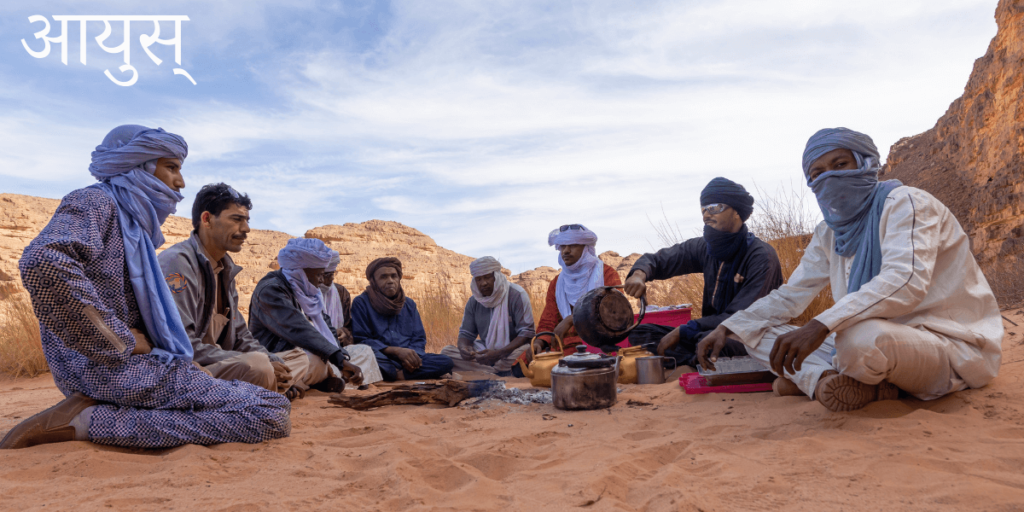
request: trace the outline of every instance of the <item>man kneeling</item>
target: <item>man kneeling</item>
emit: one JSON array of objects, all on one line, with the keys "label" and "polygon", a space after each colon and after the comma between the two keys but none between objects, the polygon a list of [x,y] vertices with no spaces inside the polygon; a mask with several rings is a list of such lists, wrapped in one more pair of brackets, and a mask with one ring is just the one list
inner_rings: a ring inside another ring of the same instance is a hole
[{"label": "man kneeling", "polygon": [[355,342],[370,346],[374,351],[382,375],[386,381],[413,379],[436,379],[448,373],[454,368],[452,358],[439,354],[429,354],[425,352],[426,334],[414,301],[406,297],[401,287],[402,265],[398,258],[388,257],[374,260],[368,265],[365,275],[369,282],[364,293],[354,298],[352,306],[353,335]]},{"label": "man kneeling", "polygon": [[468,299],[459,333],[458,347],[448,345],[440,352],[454,359],[455,370],[484,372],[504,376],[512,376],[511,369],[517,358],[529,347],[529,343],[535,333],[531,302],[526,291],[518,285],[509,282],[501,271],[501,264],[491,256],[477,259],[470,264],[472,297]]},{"label": "man kneeling", "polygon": [[[775,387],[778,394],[807,394],[833,411],[856,410],[875,400],[896,399],[899,388],[922,400],[934,399],[959,390],[984,386],[997,375],[1001,357],[1002,322],[995,298],[970,250],[968,237],[949,210],[932,195],[894,180],[878,183],[879,153],[869,136],[843,128],[821,130],[809,139],[803,157],[804,175],[824,215],[789,282],[722,323],[698,345],[698,356],[703,367],[710,369],[729,335],[741,339],[750,354],[779,374]],[[825,286],[829,284],[836,304],[802,327],[784,325],[802,312]]]}]

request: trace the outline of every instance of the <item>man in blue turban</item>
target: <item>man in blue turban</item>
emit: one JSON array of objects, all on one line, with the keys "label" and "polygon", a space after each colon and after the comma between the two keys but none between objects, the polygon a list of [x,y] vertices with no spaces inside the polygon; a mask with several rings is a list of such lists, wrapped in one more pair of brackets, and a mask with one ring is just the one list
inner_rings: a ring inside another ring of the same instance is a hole
[{"label": "man in blue turban", "polygon": [[163,448],[192,443],[206,445],[225,442],[260,442],[290,435],[289,402],[280,395],[245,382],[216,380],[193,363],[192,347],[159,266],[155,251],[164,241],[160,226],[174,210],[184,184],[180,169],[188,151],[185,141],[177,135],[136,125],[123,125],[112,130],[92,155],[90,171],[99,183],[66,195],[48,224],[24,251],[18,267],[39,321],[44,353],[56,385],[68,398],[19,424],[0,442],[0,449],[20,448],[46,443],[79,440],[124,447]]},{"label": "man in blue turban", "polygon": [[[750,233],[745,223],[753,211],[754,199],[743,186],[725,178],[716,177],[703,189],[700,198],[704,227],[704,235],[643,256],[634,264],[625,282],[625,292],[638,298],[646,294],[646,281],[667,279],[677,276],[700,273],[705,277],[700,318],[677,327],[643,323],[630,333],[630,343],[634,345],[658,344],[657,353],[675,358],[677,364],[696,366],[696,347],[698,342],[727,318],[782,285],[781,266],[774,248]],[[741,356],[746,354],[745,346],[731,339],[723,349],[722,356]]]},{"label": "man in blue turban", "polygon": [[[880,154],[869,136],[845,128],[824,129],[811,136],[803,155],[803,172],[825,219],[818,225],[800,263],[787,284],[727,320],[701,342],[697,351],[703,367],[710,368],[729,337],[743,341],[749,353],[779,376],[774,386],[778,394],[805,394],[836,412],[858,409],[875,400],[896,399],[900,390],[923,400],[931,400],[959,390],[984,386],[997,375],[1000,364],[1003,329],[995,297],[970,251],[970,241],[950,211],[929,193],[892,181],[878,182]],[[800,328],[786,323],[800,314],[825,286],[830,286],[836,304]]]}]

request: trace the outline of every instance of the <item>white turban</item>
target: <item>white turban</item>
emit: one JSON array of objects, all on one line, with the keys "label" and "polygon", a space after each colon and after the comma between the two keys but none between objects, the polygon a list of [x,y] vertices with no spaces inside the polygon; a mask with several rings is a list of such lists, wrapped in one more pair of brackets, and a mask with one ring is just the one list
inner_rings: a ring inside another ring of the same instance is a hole
[{"label": "white turban", "polygon": [[474,279],[471,282],[471,288],[474,299],[485,307],[491,309],[490,321],[487,332],[483,338],[485,349],[500,349],[508,345],[511,339],[509,328],[510,319],[508,303],[509,283],[505,276],[501,271],[501,265],[494,257],[486,256],[473,261],[470,265],[470,271],[474,278],[482,276],[490,273],[494,275],[494,285],[492,293],[488,296],[483,297]]},{"label": "white turban", "polygon": [[[604,270],[602,261],[597,258],[595,246],[597,241],[597,235],[581,224],[570,224],[557,229],[549,233],[548,240],[549,245],[555,246],[559,252],[558,261],[562,271],[557,278],[556,287],[556,299],[559,312],[563,318],[567,317],[572,314],[572,308],[581,296],[592,289],[604,286]],[[560,252],[563,245],[585,245],[584,253],[576,263],[567,267]]]},{"label": "white turban", "polygon": [[337,268],[340,263],[340,252],[332,250],[332,257],[325,270],[325,272],[335,272]]}]

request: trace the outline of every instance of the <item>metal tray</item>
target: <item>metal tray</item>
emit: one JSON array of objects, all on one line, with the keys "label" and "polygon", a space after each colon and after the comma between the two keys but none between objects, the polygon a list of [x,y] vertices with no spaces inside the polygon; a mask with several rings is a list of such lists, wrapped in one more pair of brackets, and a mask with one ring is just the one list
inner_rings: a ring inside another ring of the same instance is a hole
[{"label": "metal tray", "polygon": [[766,383],[772,383],[776,377],[772,372],[750,356],[740,356],[738,357],[719,357],[715,364],[716,370],[711,371],[705,370],[698,365],[697,369],[700,376],[704,378],[708,386],[719,386]]}]

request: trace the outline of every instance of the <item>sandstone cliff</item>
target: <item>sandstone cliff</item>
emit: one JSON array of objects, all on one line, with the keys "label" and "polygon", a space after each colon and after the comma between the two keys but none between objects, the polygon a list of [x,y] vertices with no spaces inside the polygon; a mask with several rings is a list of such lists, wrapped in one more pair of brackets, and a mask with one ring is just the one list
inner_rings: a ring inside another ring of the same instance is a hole
[{"label": "sandstone cliff", "polygon": [[996,281],[1003,264],[1015,265],[1024,251],[1024,98],[1024,0],[1000,0],[995,14],[998,30],[985,55],[977,60],[962,97],[954,101],[932,129],[915,136],[902,139],[892,146],[882,177],[886,179],[899,179],[905,184],[921,188],[933,194],[950,208],[971,238],[972,249],[991,281]]}]

